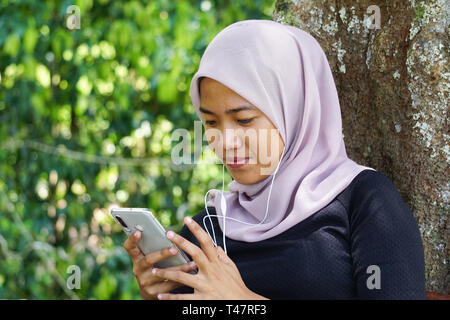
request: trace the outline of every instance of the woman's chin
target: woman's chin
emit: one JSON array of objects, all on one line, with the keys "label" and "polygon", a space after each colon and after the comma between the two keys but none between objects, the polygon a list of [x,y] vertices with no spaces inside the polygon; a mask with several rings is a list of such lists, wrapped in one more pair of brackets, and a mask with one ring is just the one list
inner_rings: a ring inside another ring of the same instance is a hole
[{"label": "woman's chin", "polygon": [[259,170],[255,170],[255,168],[247,168],[247,170],[239,170],[244,167],[246,166],[244,166],[238,169],[234,169],[227,167],[229,171],[230,174],[235,181],[241,184],[250,185],[258,182],[264,179],[264,176],[262,176],[258,174]]}]

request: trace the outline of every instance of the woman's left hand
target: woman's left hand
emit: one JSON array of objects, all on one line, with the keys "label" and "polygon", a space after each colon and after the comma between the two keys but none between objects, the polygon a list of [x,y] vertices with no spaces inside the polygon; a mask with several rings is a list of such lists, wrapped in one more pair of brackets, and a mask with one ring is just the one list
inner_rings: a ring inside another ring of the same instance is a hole
[{"label": "woman's left hand", "polygon": [[198,299],[211,300],[218,299],[222,300],[231,299],[236,300],[255,299],[267,299],[248,289],[244,283],[238,270],[235,264],[225,253],[221,247],[214,247],[213,243],[208,234],[192,219],[187,217],[185,223],[194,236],[198,239],[201,249],[183,237],[171,231],[167,232],[167,238],[184,251],[190,255],[197,265],[198,269],[198,273],[194,275],[180,271],[172,271],[154,268],[152,271],[155,276],[181,283],[194,289],[194,294],[179,294],[163,293],[158,295],[158,299],[165,300],[191,300]]}]

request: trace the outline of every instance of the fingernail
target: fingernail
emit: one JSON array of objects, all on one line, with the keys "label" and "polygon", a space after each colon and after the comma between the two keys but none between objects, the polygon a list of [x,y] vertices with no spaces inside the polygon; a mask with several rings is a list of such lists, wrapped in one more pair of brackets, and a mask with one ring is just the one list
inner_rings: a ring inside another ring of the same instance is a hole
[{"label": "fingernail", "polygon": [[140,231],[135,231],[134,233],[134,237],[137,238],[139,237]]},{"label": "fingernail", "polygon": [[174,237],[174,233],[172,231],[168,231],[167,234],[167,238],[173,238]]},{"label": "fingernail", "polygon": [[185,220],[185,222],[189,224],[192,223],[192,219],[190,217],[186,217]]},{"label": "fingernail", "polygon": [[168,250],[173,254],[177,253],[177,249],[174,247],[172,247]]},{"label": "fingernail", "polygon": [[163,294],[158,294],[157,297],[160,301],[161,300],[163,296],[161,295]]},{"label": "fingernail", "polygon": [[151,274],[156,274],[157,269],[155,268],[153,268],[151,272],[153,273]]},{"label": "fingernail", "polygon": [[190,262],[190,266],[194,268],[195,266],[196,268],[196,263],[194,262]]}]

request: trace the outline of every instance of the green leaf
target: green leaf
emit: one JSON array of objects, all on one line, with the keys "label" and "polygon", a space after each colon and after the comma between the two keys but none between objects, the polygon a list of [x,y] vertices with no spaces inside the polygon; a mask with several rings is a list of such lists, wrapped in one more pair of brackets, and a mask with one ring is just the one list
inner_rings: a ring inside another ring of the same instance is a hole
[{"label": "green leaf", "polygon": [[35,29],[30,27],[30,28],[27,29],[24,35],[24,39],[23,40],[24,44],[24,48],[26,52],[30,53],[34,50],[36,43],[38,39],[38,33]]},{"label": "green leaf", "polygon": [[173,78],[171,73],[162,73],[159,77],[158,85],[157,90],[157,97],[160,102],[169,104],[175,101],[177,93],[177,89],[176,80]]},{"label": "green leaf", "polygon": [[3,51],[7,54],[11,56],[15,56],[18,52],[20,47],[20,39],[18,35],[16,34],[11,34],[7,39],[4,45]]}]

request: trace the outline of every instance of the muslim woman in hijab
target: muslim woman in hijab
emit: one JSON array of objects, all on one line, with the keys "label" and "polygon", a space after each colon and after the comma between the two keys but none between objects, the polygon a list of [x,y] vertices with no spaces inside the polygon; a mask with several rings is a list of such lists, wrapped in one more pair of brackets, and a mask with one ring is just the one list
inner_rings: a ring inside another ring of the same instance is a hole
[{"label": "muslim woman in hijab", "polygon": [[191,81],[190,94],[197,115],[202,121],[210,145],[233,179],[228,185],[228,190],[209,190],[205,198],[205,208],[191,219],[187,217],[180,233],[168,232],[167,237],[190,257],[194,263],[165,269],[154,268],[153,264],[174,254],[166,249],[143,256],[135,246],[140,236],[138,231],[124,243],[133,261],[134,270],[143,299],[425,299],[425,273],[423,243],[414,216],[389,178],[372,168],[357,164],[347,156],[342,133],[342,124],[338,96],[327,58],[317,41],[308,33],[297,28],[268,20],[245,20],[230,25],[217,34],[204,52],[198,70]]}]

